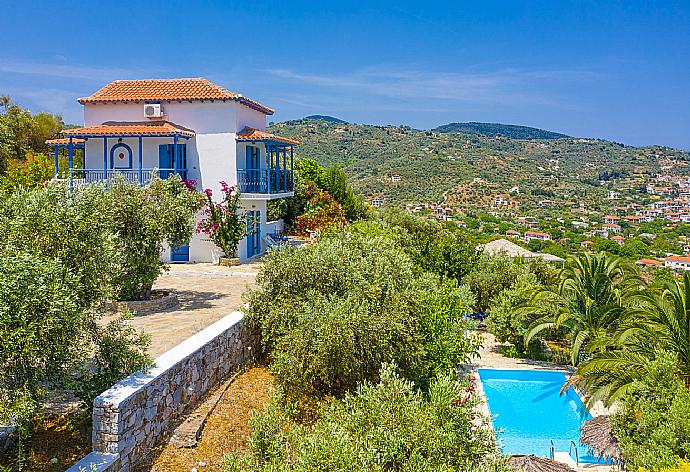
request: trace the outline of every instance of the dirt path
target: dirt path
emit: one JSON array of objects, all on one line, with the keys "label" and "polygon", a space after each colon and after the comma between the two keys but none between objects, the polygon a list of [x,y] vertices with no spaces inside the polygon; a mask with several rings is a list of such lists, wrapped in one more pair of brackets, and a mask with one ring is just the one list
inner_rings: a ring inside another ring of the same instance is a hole
[{"label": "dirt path", "polygon": [[[194,466],[201,472],[222,472],[224,455],[246,448],[246,442],[249,435],[249,421],[253,412],[262,409],[266,403],[273,386],[274,378],[266,367],[256,367],[243,372],[232,382],[214,410],[208,418],[201,439],[196,448],[180,448],[167,444],[161,446],[153,452],[154,457],[138,471],[163,472],[191,471]],[[219,388],[223,389],[228,385],[222,384]],[[203,462],[206,466],[199,466]]]}]

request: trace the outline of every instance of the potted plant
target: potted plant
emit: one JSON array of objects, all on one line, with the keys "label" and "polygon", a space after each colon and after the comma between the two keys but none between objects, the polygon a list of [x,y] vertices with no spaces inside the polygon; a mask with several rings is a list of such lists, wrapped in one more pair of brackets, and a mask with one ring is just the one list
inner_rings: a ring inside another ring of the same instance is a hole
[{"label": "potted plant", "polygon": [[205,210],[205,216],[198,225],[197,232],[207,234],[211,240],[223,253],[219,260],[219,265],[239,265],[240,261],[237,252],[240,241],[252,232],[247,229],[254,226],[248,224],[246,218],[246,212],[242,211],[239,206],[240,192],[236,186],[229,186],[226,182],[220,181],[223,200],[219,203],[213,202],[211,189],[206,189],[207,208]]}]

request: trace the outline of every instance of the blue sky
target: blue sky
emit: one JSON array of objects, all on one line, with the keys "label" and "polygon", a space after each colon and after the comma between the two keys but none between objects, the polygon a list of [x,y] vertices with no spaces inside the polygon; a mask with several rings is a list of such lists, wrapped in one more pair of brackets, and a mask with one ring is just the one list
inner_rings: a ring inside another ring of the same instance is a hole
[{"label": "blue sky", "polygon": [[75,99],[89,94],[114,78],[204,77],[279,110],[272,119],[279,121],[315,114],[328,114],[359,123],[406,124],[420,129],[455,121],[489,121],[536,126],[577,136],[606,138],[634,145],[661,144],[690,150],[690,2],[650,1],[452,1],[444,2],[372,1],[196,2],[185,1],[75,2],[15,1],[3,2],[0,26],[0,92],[35,111],[46,110],[62,114],[69,123],[81,123],[81,107]]}]

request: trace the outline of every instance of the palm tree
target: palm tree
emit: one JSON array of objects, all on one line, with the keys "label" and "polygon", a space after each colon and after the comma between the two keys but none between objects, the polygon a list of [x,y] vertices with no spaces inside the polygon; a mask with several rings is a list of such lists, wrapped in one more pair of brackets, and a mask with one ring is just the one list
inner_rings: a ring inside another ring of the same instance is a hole
[{"label": "palm tree", "polygon": [[634,380],[638,379],[645,374],[648,366],[660,351],[671,352],[676,358],[677,373],[690,389],[690,273],[685,272],[682,283],[675,281],[666,281],[650,287],[634,296],[635,304],[625,312],[625,317],[616,334],[597,343],[600,348],[592,358],[580,364],[573,382],[583,388],[590,403],[600,399],[609,404],[626,393]]},{"label": "palm tree", "polygon": [[603,253],[595,255],[581,254],[569,259],[568,263],[559,276],[560,281],[558,286],[540,291],[533,298],[530,306],[520,309],[524,314],[541,315],[529,328],[525,336],[526,346],[538,334],[546,330],[568,328],[572,337],[571,361],[575,366],[590,349],[590,342],[602,336],[606,336],[616,330],[624,312],[626,303],[631,292],[639,286],[639,278],[633,275],[633,268],[622,259]]}]

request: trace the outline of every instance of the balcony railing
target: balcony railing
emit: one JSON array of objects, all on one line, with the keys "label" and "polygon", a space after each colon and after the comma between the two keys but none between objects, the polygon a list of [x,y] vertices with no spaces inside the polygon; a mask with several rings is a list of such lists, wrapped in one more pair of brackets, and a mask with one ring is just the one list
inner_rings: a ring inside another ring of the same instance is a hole
[{"label": "balcony railing", "polygon": [[292,170],[258,169],[238,169],[238,184],[242,193],[266,194],[286,193],[294,191],[294,175]]},{"label": "balcony railing", "polygon": [[70,180],[74,186],[79,186],[87,184],[107,181],[117,176],[122,178],[129,183],[138,183],[141,185],[145,185],[150,182],[155,174],[162,178],[166,178],[174,172],[186,179],[186,170],[177,170],[162,168],[148,168],[146,169],[107,169],[107,172],[102,169],[70,169]]}]

